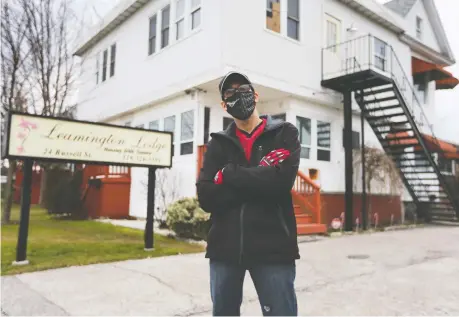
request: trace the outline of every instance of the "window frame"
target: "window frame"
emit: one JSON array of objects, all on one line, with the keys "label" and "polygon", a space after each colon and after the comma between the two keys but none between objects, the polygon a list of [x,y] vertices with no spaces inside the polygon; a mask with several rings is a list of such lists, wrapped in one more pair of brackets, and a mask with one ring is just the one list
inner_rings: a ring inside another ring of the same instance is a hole
[{"label": "window frame", "polygon": [[416,16],[416,38],[420,40],[422,40],[423,26],[423,19],[421,17],[417,16]]},{"label": "window frame", "polygon": [[[185,0],[175,0],[175,16],[174,20],[175,26],[175,41],[181,40],[185,37],[186,31],[185,16],[186,18],[186,7],[187,1]],[[179,16],[177,15],[178,9],[177,11],[179,1],[183,3],[183,11],[181,15]],[[183,33],[181,37],[179,37],[179,24],[180,22],[183,27]]]},{"label": "window frame", "polygon": [[[194,109],[190,109],[190,110],[182,112],[180,115],[180,142],[179,140],[180,146],[180,155],[186,155],[193,154],[194,152],[195,124],[195,113]],[[184,115],[191,113],[192,117],[191,118],[191,134],[190,138],[184,139],[183,138],[183,133],[185,129],[184,129],[183,125],[184,119]],[[182,150],[182,146],[191,143],[191,153],[183,153]]]},{"label": "window frame", "polygon": [[[193,7],[193,0],[189,0],[191,1],[190,6],[190,30],[193,31],[200,29],[201,25],[202,25],[202,0],[199,0],[199,4],[198,4]],[[196,27],[193,26],[194,18],[194,14],[198,12],[198,10],[200,15],[199,20],[199,25],[195,26]]]},{"label": "window frame", "polygon": [[[301,153],[303,149],[304,148],[308,150],[307,154],[308,153],[307,157],[303,157],[301,156],[302,154],[300,153],[300,157],[303,159],[311,159],[312,145],[312,120],[311,118],[299,116],[297,114],[296,119],[296,126],[299,132],[299,140],[301,149]],[[302,128],[301,124],[305,122],[300,122],[301,120],[305,120],[309,122],[309,144],[305,143],[303,143],[302,136],[301,128]]]},{"label": "window frame", "polygon": [[[149,56],[155,54],[157,51],[157,45],[156,45],[158,30],[158,14],[156,13],[150,17],[149,18],[149,30],[148,49],[148,54]],[[154,20],[154,26],[155,24],[154,30],[154,34],[152,34],[152,20]]]},{"label": "window frame", "polygon": [[[286,32],[286,36],[291,39],[298,41],[300,41],[301,35],[300,28],[301,22],[300,24],[301,16],[301,9],[300,0],[287,0],[287,9]],[[289,5],[290,1],[296,1],[298,8],[298,17],[294,17],[289,15]],[[297,33],[297,38],[293,37],[292,37],[288,34],[289,28],[288,26],[289,20],[293,21],[296,23]]]},{"label": "window frame", "polygon": [[[383,71],[387,71],[387,63],[388,59],[387,56],[388,46],[387,42],[384,41],[377,37],[374,37],[373,46],[374,66]],[[382,53],[377,50],[377,44],[383,44],[384,50],[384,54],[379,54]],[[377,60],[378,61],[382,62],[382,69],[379,64],[378,66]]]},{"label": "window frame", "polygon": [[116,43],[113,43],[110,47],[110,64],[109,77],[113,77],[115,75],[116,59],[116,47],[117,49]]},{"label": "window frame", "polygon": [[107,73],[108,53],[108,49],[105,49],[103,52],[103,56],[102,60],[103,65],[102,66],[102,78],[101,82],[105,82],[107,79]]},{"label": "window frame", "polygon": [[[160,50],[164,49],[170,45],[170,35],[171,15],[171,8],[170,4],[167,4],[161,11],[161,33],[160,46]],[[165,11],[169,12],[168,13],[168,23],[166,26],[164,25],[165,17]],[[165,36],[165,33],[167,33],[167,36]],[[168,40],[167,41],[167,42],[164,41]]]},{"label": "window frame", "polygon": [[101,53],[100,51],[96,53],[96,73],[95,71],[96,79],[96,85],[100,83],[99,79],[100,71],[100,57]]},{"label": "window frame", "polygon": [[[266,2],[265,11],[265,28],[270,31],[279,34],[281,34],[282,29],[281,26],[282,22],[280,17],[279,24],[279,32],[278,32],[275,30],[269,28],[268,25],[268,21],[267,19],[268,17],[272,19],[273,17],[273,10],[272,5],[275,1],[275,3],[279,3],[279,9],[281,6],[281,0],[270,0],[270,3]],[[267,5],[270,4],[270,6]]]},{"label": "window frame", "polygon": [[[329,52],[334,53],[338,53],[339,49],[339,45],[341,33],[340,26],[341,28],[341,20],[338,19],[331,15],[327,13],[325,13],[325,47]],[[329,25],[333,25],[335,27],[334,40],[333,44],[331,44],[329,36],[331,34],[329,31]]]},{"label": "window frame", "polygon": [[[148,129],[151,130],[159,131],[160,129],[160,120],[158,119],[154,120],[152,120],[148,122]],[[153,129],[152,127],[153,123],[156,123],[157,128]]]},{"label": "window frame", "polygon": [[[163,131],[170,132],[174,133],[173,134],[172,147],[172,156],[176,155],[175,154],[176,135],[176,129],[177,123],[176,114],[165,117],[164,116],[163,123]],[[172,118],[173,120],[173,129],[171,130],[166,130],[166,123],[168,119],[169,119]]]},{"label": "window frame", "polygon": [[[317,157],[317,161],[331,162],[331,143],[332,139],[331,137],[332,127],[332,123],[328,121],[318,120],[316,120],[316,134],[317,146],[316,151]],[[322,124],[328,125],[329,129],[328,131],[329,135],[328,137],[329,143],[328,147],[319,145],[319,125]],[[329,159],[327,160],[319,159],[319,151],[328,151],[329,155]]]}]

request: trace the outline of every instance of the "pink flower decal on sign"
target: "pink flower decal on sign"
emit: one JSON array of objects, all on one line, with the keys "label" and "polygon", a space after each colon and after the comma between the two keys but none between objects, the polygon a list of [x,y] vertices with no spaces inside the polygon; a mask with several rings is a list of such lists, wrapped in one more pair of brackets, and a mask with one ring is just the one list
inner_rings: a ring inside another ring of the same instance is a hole
[{"label": "pink flower decal on sign", "polygon": [[37,124],[33,122],[28,121],[23,118],[21,118],[21,120],[19,124],[19,127],[23,130],[17,133],[17,138],[22,139],[21,144],[17,149],[18,153],[22,153],[25,151],[24,144],[28,137],[32,129],[37,129]]}]

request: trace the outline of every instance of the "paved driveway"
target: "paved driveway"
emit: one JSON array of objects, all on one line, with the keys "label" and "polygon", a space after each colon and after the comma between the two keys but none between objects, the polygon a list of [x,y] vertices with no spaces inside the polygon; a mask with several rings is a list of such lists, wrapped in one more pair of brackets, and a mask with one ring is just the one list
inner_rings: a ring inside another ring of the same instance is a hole
[{"label": "paved driveway", "polygon": [[[297,278],[296,285],[301,315],[459,315],[459,227],[430,227],[419,229],[333,238],[300,244],[302,258],[297,264]],[[201,254],[196,254],[68,268],[6,277],[2,277],[2,314],[15,315],[208,315],[212,312],[209,292],[208,263]],[[248,274],[246,278],[243,309],[243,315],[261,315],[253,285]]]}]

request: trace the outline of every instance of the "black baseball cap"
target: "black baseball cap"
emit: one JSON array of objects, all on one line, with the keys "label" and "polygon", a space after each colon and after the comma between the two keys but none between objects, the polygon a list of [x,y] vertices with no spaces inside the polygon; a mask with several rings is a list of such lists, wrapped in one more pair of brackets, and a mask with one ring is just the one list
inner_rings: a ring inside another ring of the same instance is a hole
[{"label": "black baseball cap", "polygon": [[234,71],[227,73],[222,79],[219,84],[219,90],[222,98],[223,100],[223,93],[225,89],[227,89],[228,85],[234,82],[235,81],[239,82],[242,84],[248,84],[253,88],[252,84],[246,75],[243,74],[238,72],[232,72]]}]

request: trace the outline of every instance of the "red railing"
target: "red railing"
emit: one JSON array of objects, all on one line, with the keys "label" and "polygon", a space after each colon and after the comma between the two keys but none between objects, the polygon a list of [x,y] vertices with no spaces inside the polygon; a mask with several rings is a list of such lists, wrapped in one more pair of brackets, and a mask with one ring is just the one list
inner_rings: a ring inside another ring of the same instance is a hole
[{"label": "red railing", "polygon": [[301,210],[305,211],[311,211],[313,218],[314,223],[322,223],[321,208],[320,186],[316,184],[313,180],[301,171],[298,171],[292,191],[292,196],[295,203],[301,205]]}]

